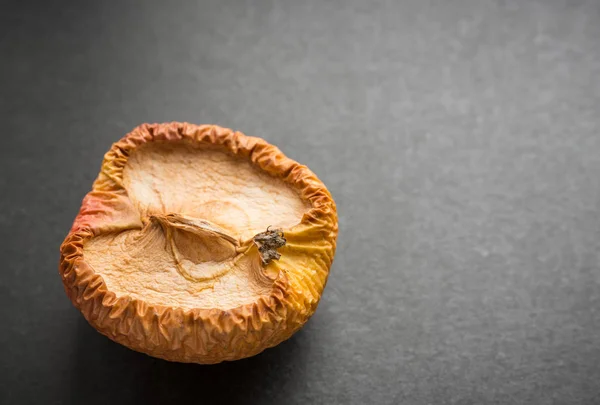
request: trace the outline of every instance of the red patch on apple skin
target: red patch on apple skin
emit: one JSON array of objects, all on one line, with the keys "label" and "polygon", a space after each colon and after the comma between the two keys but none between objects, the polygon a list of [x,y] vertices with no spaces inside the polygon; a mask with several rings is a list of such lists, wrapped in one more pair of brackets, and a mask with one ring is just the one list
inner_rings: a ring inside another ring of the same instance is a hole
[{"label": "red patch on apple skin", "polygon": [[127,229],[142,228],[142,223],[139,216],[128,197],[123,193],[92,191],[84,197],[80,211],[73,224],[70,233],[83,229],[90,229],[93,233],[97,234],[104,231],[114,231]]}]

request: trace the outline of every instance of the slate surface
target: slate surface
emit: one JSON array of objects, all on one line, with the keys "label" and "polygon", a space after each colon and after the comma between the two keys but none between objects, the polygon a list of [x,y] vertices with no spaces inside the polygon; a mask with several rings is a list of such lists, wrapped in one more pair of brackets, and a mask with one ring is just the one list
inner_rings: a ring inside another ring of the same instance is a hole
[{"label": "slate surface", "polygon": [[[0,404],[174,403],[179,400],[243,403],[522,404],[600,404],[600,217],[600,1],[307,1],[115,2],[2,2],[0,14],[0,110],[2,137],[0,152],[0,253],[3,263],[0,275]],[[313,320],[291,340],[252,359],[209,367],[166,363],[128,350],[97,334],[71,305],[63,291],[57,271],[58,248],[98,170],[104,151],[138,123],[173,120],[222,124],[271,141],[291,157],[311,167],[329,187],[338,202],[340,217],[339,249],[324,297]]]}]

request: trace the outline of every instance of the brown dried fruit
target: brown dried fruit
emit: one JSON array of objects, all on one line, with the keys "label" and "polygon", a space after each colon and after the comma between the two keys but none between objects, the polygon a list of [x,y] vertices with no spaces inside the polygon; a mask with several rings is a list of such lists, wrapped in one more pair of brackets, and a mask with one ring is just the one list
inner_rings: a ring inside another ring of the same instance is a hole
[{"label": "brown dried fruit", "polygon": [[252,356],[287,339],[304,324],[316,309],[334,256],[337,231],[337,216],[334,202],[326,188],[309,169],[286,157],[275,147],[260,139],[215,126],[199,126],[183,123],[141,125],[114,145],[105,156],[101,171],[61,247],[60,272],[68,296],[92,326],[108,337],[132,349],[172,361],[210,363]]}]

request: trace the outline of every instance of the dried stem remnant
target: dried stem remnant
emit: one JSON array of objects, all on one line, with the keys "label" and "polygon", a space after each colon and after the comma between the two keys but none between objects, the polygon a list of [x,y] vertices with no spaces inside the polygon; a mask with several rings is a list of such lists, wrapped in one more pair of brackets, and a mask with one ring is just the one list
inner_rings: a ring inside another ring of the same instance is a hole
[{"label": "dried stem remnant", "polygon": [[277,251],[277,249],[284,246],[286,242],[283,231],[280,229],[270,230],[268,227],[267,230],[254,236],[253,240],[257,246],[260,253],[263,265],[267,265],[273,260],[277,260],[282,256]]}]

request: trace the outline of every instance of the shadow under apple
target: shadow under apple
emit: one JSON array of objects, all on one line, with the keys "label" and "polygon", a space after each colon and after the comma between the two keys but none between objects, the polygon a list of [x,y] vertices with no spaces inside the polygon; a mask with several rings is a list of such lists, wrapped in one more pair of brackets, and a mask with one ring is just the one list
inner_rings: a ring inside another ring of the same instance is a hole
[{"label": "shadow under apple", "polygon": [[160,403],[165,404],[183,400],[191,400],[195,403],[258,403],[262,404],[281,403],[295,390],[302,387],[307,370],[307,359],[308,341],[304,339],[302,330],[287,341],[256,356],[238,361],[209,365],[173,363],[151,357],[128,349],[99,334],[82,317],[77,324],[77,347],[74,351],[72,384],[70,388],[70,398],[74,404]]}]

